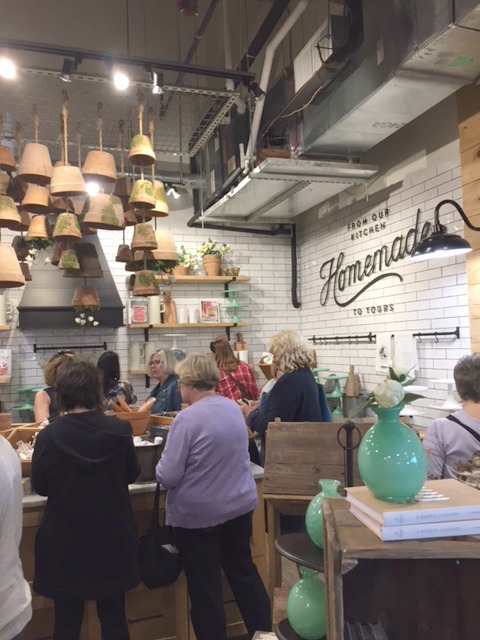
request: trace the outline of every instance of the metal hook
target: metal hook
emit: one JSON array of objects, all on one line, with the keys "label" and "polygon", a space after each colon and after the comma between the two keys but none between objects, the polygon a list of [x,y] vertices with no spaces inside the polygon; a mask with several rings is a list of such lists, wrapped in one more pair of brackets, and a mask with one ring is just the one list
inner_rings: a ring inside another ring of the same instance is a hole
[{"label": "metal hook", "polygon": [[422,341],[421,335],[418,335],[417,338],[417,342],[419,343],[423,342]]},{"label": "metal hook", "polygon": [[356,344],[359,344],[359,339],[358,335],[355,336],[356,342]]},{"label": "metal hook", "polygon": [[437,332],[434,333],[435,337],[435,343],[439,343],[439,339],[437,333]]},{"label": "metal hook", "polygon": [[336,338],[336,344],[338,345],[340,344],[340,340],[338,336]]}]

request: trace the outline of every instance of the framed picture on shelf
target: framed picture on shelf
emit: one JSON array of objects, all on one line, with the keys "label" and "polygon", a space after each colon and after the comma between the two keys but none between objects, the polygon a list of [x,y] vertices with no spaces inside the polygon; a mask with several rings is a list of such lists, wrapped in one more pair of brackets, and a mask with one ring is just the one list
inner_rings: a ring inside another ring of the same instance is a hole
[{"label": "framed picture on shelf", "polygon": [[127,299],[127,312],[128,324],[132,325],[137,324],[148,324],[149,320],[148,307],[148,300],[144,298],[140,298],[136,299]]},{"label": "framed picture on shelf", "polygon": [[199,304],[200,314],[200,322],[205,323],[217,323],[221,322],[220,304],[216,301],[212,300],[201,300]]}]

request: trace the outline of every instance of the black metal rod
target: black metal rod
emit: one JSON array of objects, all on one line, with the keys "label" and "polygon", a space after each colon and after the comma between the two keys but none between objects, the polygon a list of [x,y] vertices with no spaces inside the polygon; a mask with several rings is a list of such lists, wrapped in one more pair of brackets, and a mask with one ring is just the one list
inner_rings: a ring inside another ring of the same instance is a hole
[{"label": "black metal rod", "polygon": [[130,64],[145,68],[181,72],[188,74],[232,79],[243,83],[248,86],[255,78],[255,74],[245,71],[210,67],[202,65],[188,64],[172,61],[159,60],[152,58],[114,54],[110,54],[106,52],[87,49],[83,49],[19,40],[8,38],[0,38],[1,47],[7,48],[54,55],[62,57],[68,56],[78,59],[87,59],[105,61],[109,60],[115,63]]},{"label": "black metal rod", "polygon": [[296,224],[292,224],[290,229],[291,251],[291,299],[293,307],[296,309],[300,308],[301,303],[298,299],[297,261],[297,245]]},{"label": "black metal rod", "polygon": [[33,348],[34,353],[41,351],[51,351],[55,350],[68,349],[73,351],[78,350],[96,350],[100,349],[107,350],[107,342],[103,342],[103,344],[91,345],[66,345],[56,346],[57,345],[40,346],[34,343]]},{"label": "black metal rod", "polygon": [[[376,334],[371,333],[364,335],[352,335],[330,336],[311,336],[308,340],[313,342],[314,344],[321,343],[327,344],[333,342],[338,344],[345,341],[358,343],[361,340],[366,340],[370,343],[376,342]],[[432,332],[417,332],[412,334],[412,337],[418,338],[429,337],[437,338],[447,336],[455,336],[458,340],[460,337],[460,328],[456,327],[455,331],[448,331],[442,332],[438,331]]]}]

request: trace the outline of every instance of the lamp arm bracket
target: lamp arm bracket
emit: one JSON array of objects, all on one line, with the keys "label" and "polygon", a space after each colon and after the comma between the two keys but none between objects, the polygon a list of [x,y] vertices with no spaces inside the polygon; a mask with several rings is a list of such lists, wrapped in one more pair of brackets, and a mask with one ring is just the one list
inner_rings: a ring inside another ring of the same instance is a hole
[{"label": "lamp arm bracket", "polygon": [[467,226],[469,228],[474,231],[480,231],[480,227],[473,225],[469,220],[466,214],[463,209],[455,200],[450,199],[446,199],[441,201],[436,205],[434,213],[434,222],[436,225],[440,225],[439,218],[439,211],[442,206],[446,204],[450,204],[456,209]]}]

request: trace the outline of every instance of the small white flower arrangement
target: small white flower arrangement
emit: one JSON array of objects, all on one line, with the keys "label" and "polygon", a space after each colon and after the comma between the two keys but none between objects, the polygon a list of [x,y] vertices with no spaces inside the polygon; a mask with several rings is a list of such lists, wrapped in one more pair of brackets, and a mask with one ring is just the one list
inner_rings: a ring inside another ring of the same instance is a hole
[{"label": "small white flower arrangement", "polygon": [[196,265],[197,259],[196,255],[189,250],[183,245],[181,245],[179,252],[178,264],[185,267],[190,268]]},{"label": "small white flower arrangement", "polygon": [[200,256],[211,255],[218,255],[222,257],[227,253],[231,251],[231,246],[225,243],[218,243],[210,238],[205,242],[198,247],[197,252]]},{"label": "small white flower arrangement", "polygon": [[383,382],[377,385],[371,393],[367,394],[365,401],[352,409],[349,413],[349,417],[353,417],[372,405],[377,407],[386,408],[392,408],[412,402],[424,396],[415,393],[405,392],[405,387],[412,384],[415,380],[415,377],[411,376],[409,370],[398,368],[390,368],[388,376]]}]

